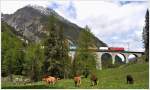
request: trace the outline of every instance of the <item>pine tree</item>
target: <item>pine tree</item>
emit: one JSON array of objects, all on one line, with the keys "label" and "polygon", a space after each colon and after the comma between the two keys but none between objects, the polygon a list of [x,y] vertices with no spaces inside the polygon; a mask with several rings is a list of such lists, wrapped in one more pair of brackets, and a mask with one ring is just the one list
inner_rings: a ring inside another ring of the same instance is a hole
[{"label": "pine tree", "polygon": [[83,73],[85,69],[86,70],[94,70],[96,67],[96,56],[93,52],[88,49],[93,48],[95,48],[95,44],[93,38],[92,39],[93,34],[91,33],[89,28],[88,27],[87,25],[84,30],[81,31],[79,37],[78,42],[78,46],[77,51],[76,58],[74,62],[75,63],[74,65],[75,69],[74,67],[75,72],[73,73]]},{"label": "pine tree", "polygon": [[63,35],[63,28],[59,26],[57,26],[57,22],[54,16],[52,14],[49,19],[48,27],[46,28],[49,33],[46,40],[45,39],[44,46],[45,56],[46,56],[43,68],[44,72],[44,74],[50,74],[50,75],[59,77],[64,78],[66,73],[65,70],[66,72],[66,66],[65,66],[67,59],[68,61],[67,57],[68,53],[67,48],[65,37]]},{"label": "pine tree", "polygon": [[39,80],[40,74],[41,69],[44,57],[44,53],[43,49],[42,49],[40,44],[35,43],[31,43],[31,45],[30,43],[26,51],[26,58],[25,56],[26,60],[24,64],[25,71],[25,75],[26,73],[28,77],[29,76],[32,81],[34,82]]},{"label": "pine tree", "polygon": [[149,11],[147,10],[145,18],[146,19],[145,22],[145,26],[143,30],[143,40],[145,49],[146,61],[150,60],[149,59]]},{"label": "pine tree", "polygon": [[58,40],[57,35],[55,25],[56,24],[54,20],[54,16],[52,14],[49,18],[49,21],[47,25],[49,27],[44,28],[46,29],[47,32],[48,30],[48,35],[45,41],[44,42],[44,51],[45,59],[43,68],[44,72],[44,74],[50,74],[51,69],[54,68],[55,60],[56,62],[57,52],[57,40],[58,42],[57,38]]},{"label": "pine tree", "polygon": [[70,64],[71,64],[71,60],[69,59],[68,52],[69,49],[68,48],[69,43],[68,45],[68,40],[64,37],[63,32],[64,28],[63,30],[63,27],[60,27],[58,34],[59,34],[59,38],[60,52],[59,50],[60,54],[60,58],[61,60],[62,58],[61,63],[63,67],[63,78],[68,78],[70,73],[71,73]]}]

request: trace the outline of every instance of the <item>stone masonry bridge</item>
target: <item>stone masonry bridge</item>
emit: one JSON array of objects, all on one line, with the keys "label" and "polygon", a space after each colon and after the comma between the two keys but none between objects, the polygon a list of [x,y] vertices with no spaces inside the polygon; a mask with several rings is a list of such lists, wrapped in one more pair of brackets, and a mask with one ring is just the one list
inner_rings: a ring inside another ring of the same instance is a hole
[{"label": "stone masonry bridge", "polygon": [[[97,66],[96,64],[97,69],[102,70],[102,55],[107,53],[107,54],[111,55],[112,59],[112,64],[115,64],[115,60],[116,62],[115,57],[119,54],[120,54],[124,56],[125,62],[125,63],[129,63],[128,57],[130,56],[128,55],[134,55],[137,59],[137,57],[141,57],[143,54],[143,52],[139,52],[129,51],[103,51],[96,49],[92,49],[92,50],[97,56]],[[74,58],[76,51],[75,49],[71,49],[69,53],[69,55],[72,59],[73,62]]]}]

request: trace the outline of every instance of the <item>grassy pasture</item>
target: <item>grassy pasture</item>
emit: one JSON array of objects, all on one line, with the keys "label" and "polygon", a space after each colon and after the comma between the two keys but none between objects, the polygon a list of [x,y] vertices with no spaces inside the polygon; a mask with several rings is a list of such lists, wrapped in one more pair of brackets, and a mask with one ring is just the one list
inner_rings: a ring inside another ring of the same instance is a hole
[{"label": "grassy pasture", "polygon": [[[17,88],[20,89],[44,89],[48,88],[55,89],[73,89],[77,88],[88,89],[86,88],[95,89],[97,88],[102,89],[121,89],[130,89],[128,88],[137,89],[148,89],[149,87],[149,67],[148,63],[140,63],[138,64],[127,64],[122,66],[118,68],[107,69],[99,71],[100,70],[95,71],[95,72],[99,79],[99,82],[97,86],[91,86],[90,87],[91,83],[89,78],[82,78],[82,82],[80,87],[76,87],[75,88],[73,79],[63,79],[58,81],[54,86],[52,85],[48,85],[44,82],[40,81],[39,82],[31,83],[25,85],[21,83],[14,84],[10,82],[3,82],[2,80],[2,88],[17,89]],[[132,85],[126,84],[126,76],[127,74],[131,74],[133,76],[135,83]]]}]

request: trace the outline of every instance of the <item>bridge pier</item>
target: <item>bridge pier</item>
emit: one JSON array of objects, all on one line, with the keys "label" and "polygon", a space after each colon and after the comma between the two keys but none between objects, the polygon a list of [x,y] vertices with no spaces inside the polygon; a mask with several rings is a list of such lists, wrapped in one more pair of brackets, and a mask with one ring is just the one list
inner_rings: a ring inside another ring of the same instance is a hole
[{"label": "bridge pier", "polygon": [[97,61],[96,59],[97,63],[96,61],[96,67],[98,70],[102,70],[102,63],[101,58],[103,53],[99,52],[95,53],[97,54]]},{"label": "bridge pier", "polygon": [[68,55],[71,57],[71,63],[73,63],[75,56],[76,52],[74,51],[69,51]]},{"label": "bridge pier", "polygon": [[129,63],[128,56],[129,58],[129,54],[126,53],[124,54],[125,58],[125,63]]},{"label": "bridge pier", "polygon": [[112,57],[112,64],[115,64],[115,58],[116,54],[114,53],[110,53]]}]

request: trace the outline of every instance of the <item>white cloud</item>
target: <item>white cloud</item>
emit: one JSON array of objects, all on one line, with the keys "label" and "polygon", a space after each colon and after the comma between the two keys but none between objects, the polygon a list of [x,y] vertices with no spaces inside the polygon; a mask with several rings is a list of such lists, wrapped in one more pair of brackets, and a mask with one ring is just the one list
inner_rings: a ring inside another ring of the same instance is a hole
[{"label": "white cloud", "polygon": [[68,18],[72,19],[76,19],[76,15],[77,17],[76,12],[76,8],[75,8],[73,3],[71,0],[67,2],[62,1],[56,2],[58,1],[53,1],[50,3],[49,3],[48,7],[54,9],[55,9],[55,11],[62,15],[67,17]]},{"label": "white cloud", "polygon": [[[147,4],[143,2],[139,3],[131,3],[121,6],[118,4],[110,2],[103,2],[97,1],[99,2],[93,1],[91,4],[90,0],[88,3],[83,2],[79,4],[79,3],[76,5],[79,19],[78,22],[81,23],[82,21],[82,25],[88,24],[92,29],[92,32],[100,39],[107,43],[112,42],[118,42],[118,44],[114,44],[112,43],[108,45],[113,46],[121,46],[126,48],[126,50],[128,46],[124,43],[128,43],[131,45],[129,46],[130,50],[132,50],[136,51],[143,50],[141,33],[143,29],[145,13],[147,8]],[[115,36],[115,40],[114,38]]]}]

